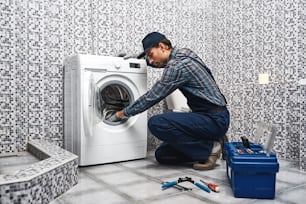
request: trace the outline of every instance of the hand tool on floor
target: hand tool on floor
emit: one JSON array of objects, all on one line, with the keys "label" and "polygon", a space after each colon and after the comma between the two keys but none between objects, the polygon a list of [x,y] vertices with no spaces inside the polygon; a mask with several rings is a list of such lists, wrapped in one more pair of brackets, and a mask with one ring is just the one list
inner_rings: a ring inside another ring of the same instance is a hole
[{"label": "hand tool on floor", "polygon": [[168,182],[162,185],[162,189],[170,187],[175,185],[179,183],[187,181],[192,183],[201,189],[209,193],[210,193],[211,190],[207,186],[200,183],[194,181],[194,179],[193,181],[191,177],[186,177],[184,178],[180,178],[176,181]]},{"label": "hand tool on floor", "polygon": [[217,184],[204,182],[203,180],[199,180],[211,189],[211,190],[215,192],[219,192],[219,186]]},{"label": "hand tool on floor", "polygon": [[[165,190],[171,187],[173,187],[181,191],[191,191],[192,189],[193,188],[188,188],[178,184],[175,184],[175,185],[163,188],[161,189],[164,190]],[[169,182],[167,182],[162,182],[162,184],[165,184]]]}]

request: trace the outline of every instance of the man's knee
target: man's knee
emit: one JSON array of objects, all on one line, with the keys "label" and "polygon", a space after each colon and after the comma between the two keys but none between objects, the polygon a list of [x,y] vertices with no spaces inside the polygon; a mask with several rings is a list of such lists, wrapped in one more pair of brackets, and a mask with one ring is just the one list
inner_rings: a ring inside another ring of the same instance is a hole
[{"label": "man's knee", "polygon": [[158,135],[163,132],[163,130],[167,122],[166,121],[163,117],[162,115],[156,115],[149,118],[148,123],[148,128],[153,135]]},{"label": "man's knee", "polygon": [[156,126],[156,116],[153,116],[149,118],[148,122],[148,126],[149,130],[153,130]]}]

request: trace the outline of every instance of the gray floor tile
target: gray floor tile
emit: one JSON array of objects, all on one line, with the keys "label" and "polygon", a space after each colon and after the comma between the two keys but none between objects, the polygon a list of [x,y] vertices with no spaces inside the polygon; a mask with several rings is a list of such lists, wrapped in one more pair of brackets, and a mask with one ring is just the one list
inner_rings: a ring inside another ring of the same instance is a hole
[{"label": "gray floor tile", "polygon": [[80,172],[79,175],[78,179],[78,183],[70,189],[69,190],[66,194],[76,194],[84,192],[86,192],[90,193],[90,190],[101,189],[105,188],[105,186],[101,185],[102,184],[98,182],[94,179],[89,177],[82,172]]},{"label": "gray floor tile", "polygon": [[105,164],[101,165],[98,165],[85,167],[81,167],[80,170],[85,171],[86,169],[86,172],[96,174],[105,174],[117,172],[119,173],[123,171],[123,169],[119,166],[116,164]]},{"label": "gray floor tile", "polygon": [[213,202],[209,201],[203,200],[193,197],[192,195],[186,194],[180,194],[173,196],[157,200],[149,202],[147,203],[152,204],[186,204],[188,201],[188,204],[206,204],[204,203],[210,204]]},{"label": "gray floor tile", "polygon": [[117,194],[110,190],[106,189],[101,190],[95,189],[97,190],[90,190],[90,192],[82,192],[75,194],[68,194],[59,198],[60,199],[56,202],[61,202],[67,204],[95,204],[99,203],[112,204],[124,204],[133,203],[133,201],[130,201],[123,197]]},{"label": "gray floor tile", "polygon": [[157,162],[146,159],[147,160],[137,160],[125,162],[122,162],[121,165],[129,168],[143,168],[151,166],[155,166],[158,165]]},{"label": "gray floor tile", "polygon": [[285,202],[286,203],[305,203],[306,197],[306,184],[303,185],[299,186],[298,186],[291,188],[279,195],[277,199],[278,199]]},{"label": "gray floor tile", "polygon": [[177,193],[176,189],[171,189],[163,191],[161,189],[161,185],[158,183],[150,181],[142,183],[137,183],[127,186],[118,186],[118,188],[120,191],[125,193],[134,198],[136,199],[134,200],[143,200],[155,198],[165,197],[170,194],[175,193]]},{"label": "gray floor tile", "polygon": [[143,182],[147,181],[148,180],[144,177],[131,172],[121,171],[123,172],[117,173],[119,172],[114,173],[104,174],[97,174],[93,176],[98,180],[102,181],[110,185],[118,186],[120,185],[124,185],[132,183]]},{"label": "gray floor tile", "polygon": [[154,177],[158,178],[163,177],[174,175],[180,174],[181,172],[180,170],[172,168],[169,168],[169,166],[155,165],[157,166],[152,166],[145,168],[138,168],[136,171],[148,176]]},{"label": "gray floor tile", "polygon": [[[99,201],[106,203],[132,203],[143,204],[147,203],[154,204],[160,203],[164,204],[181,203],[195,204],[200,203],[237,203],[246,204],[251,203],[270,204],[295,204],[304,203],[306,188],[306,173],[299,171],[294,162],[283,160],[279,160],[280,166],[280,170],[276,175],[276,196],[275,200],[239,198],[235,198],[229,183],[226,173],[226,161],[218,160],[218,164],[214,170],[206,171],[198,171],[194,170],[188,166],[176,166],[162,165],[158,164],[152,155],[145,159],[118,163],[92,166],[80,168],[80,172],[79,183],[67,192],[51,203],[54,204],[86,203],[99,203]],[[181,183],[184,187],[192,188],[192,191],[181,191],[174,188],[170,188],[166,190],[161,190],[161,182],[177,180],[180,177],[185,177],[187,176],[192,178],[198,182],[201,180],[218,184],[220,188],[220,193],[207,193],[191,183]]]},{"label": "gray floor tile", "polygon": [[[269,200],[271,199],[268,200],[263,199],[259,200],[255,200],[250,202],[247,202],[247,204],[289,204],[288,202],[284,202],[279,200],[273,199],[275,200]],[[293,204],[292,202],[291,204]]]},{"label": "gray floor tile", "polygon": [[277,180],[290,183],[296,185],[301,184],[305,184],[306,182],[306,173],[301,172],[296,170],[297,169],[291,169],[289,170],[280,170],[277,174]]}]

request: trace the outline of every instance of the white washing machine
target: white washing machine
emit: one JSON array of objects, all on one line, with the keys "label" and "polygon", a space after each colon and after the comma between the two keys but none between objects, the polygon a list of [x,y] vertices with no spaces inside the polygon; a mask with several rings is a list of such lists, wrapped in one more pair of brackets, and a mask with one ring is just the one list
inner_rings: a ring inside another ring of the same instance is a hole
[{"label": "white washing machine", "polygon": [[132,103],[147,91],[146,61],[137,59],[124,59],[120,57],[89,55],[76,55],[65,59],[64,64],[64,145],[67,150],[76,154],[79,156],[79,165],[83,166],[138,159],[146,157],[147,147],[147,116],[146,111],[142,113],[119,122],[112,122],[108,120],[111,115]]}]

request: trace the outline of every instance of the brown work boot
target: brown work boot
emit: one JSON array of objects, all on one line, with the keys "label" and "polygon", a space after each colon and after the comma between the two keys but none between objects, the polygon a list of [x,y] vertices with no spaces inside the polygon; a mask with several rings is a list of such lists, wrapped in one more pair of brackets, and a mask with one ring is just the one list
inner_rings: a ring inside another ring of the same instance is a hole
[{"label": "brown work boot", "polygon": [[209,156],[206,162],[204,163],[202,163],[198,162],[193,164],[193,168],[196,170],[210,170],[214,168],[216,164],[217,159],[220,157],[221,151],[221,144],[219,142],[215,142],[214,145],[212,152]]}]

